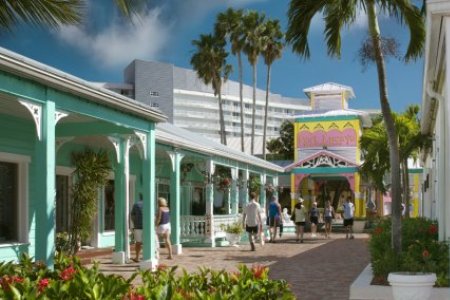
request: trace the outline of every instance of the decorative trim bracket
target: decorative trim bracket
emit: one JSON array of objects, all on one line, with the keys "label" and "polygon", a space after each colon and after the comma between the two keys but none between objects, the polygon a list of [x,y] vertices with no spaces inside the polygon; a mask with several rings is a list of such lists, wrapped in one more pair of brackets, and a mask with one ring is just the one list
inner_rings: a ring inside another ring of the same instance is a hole
[{"label": "decorative trim bracket", "polygon": [[30,112],[35,124],[38,138],[38,140],[41,140],[41,130],[42,110],[42,105],[34,103],[24,100],[19,100],[19,103],[22,105]]}]

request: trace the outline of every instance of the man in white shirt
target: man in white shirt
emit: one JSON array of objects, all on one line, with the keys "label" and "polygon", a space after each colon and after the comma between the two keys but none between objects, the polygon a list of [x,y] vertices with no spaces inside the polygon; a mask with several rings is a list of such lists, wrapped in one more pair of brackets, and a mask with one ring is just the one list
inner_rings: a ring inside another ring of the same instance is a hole
[{"label": "man in white shirt", "polygon": [[352,198],[350,196],[348,197],[347,197],[346,201],[343,205],[344,226],[346,229],[346,239],[348,239],[350,233],[350,239],[354,239],[353,232],[353,221],[355,208],[353,203],[351,202]]},{"label": "man in white shirt", "polygon": [[259,232],[261,232],[262,228],[262,224],[260,210],[260,205],[256,201],[256,192],[251,192],[250,196],[251,200],[250,201],[245,208],[243,212],[243,225],[245,228],[249,238],[251,249],[251,251],[255,251],[254,236]]}]

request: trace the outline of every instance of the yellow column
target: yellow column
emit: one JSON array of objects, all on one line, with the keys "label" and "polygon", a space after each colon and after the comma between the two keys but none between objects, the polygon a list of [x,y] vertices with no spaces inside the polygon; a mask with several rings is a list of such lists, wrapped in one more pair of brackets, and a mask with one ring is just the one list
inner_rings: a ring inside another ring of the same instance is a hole
[{"label": "yellow column", "polygon": [[295,183],[295,174],[291,173],[291,214],[295,205],[295,194],[296,190]]},{"label": "yellow column", "polygon": [[358,172],[354,173],[354,183],[355,203],[355,217],[364,217],[366,216],[364,200],[360,190],[360,176]]}]

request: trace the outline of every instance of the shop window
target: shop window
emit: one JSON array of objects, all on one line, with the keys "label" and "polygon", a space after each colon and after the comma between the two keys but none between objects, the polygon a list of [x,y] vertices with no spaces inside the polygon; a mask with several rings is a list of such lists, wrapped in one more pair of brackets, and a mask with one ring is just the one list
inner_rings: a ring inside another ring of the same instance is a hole
[{"label": "shop window", "polygon": [[26,156],[0,152],[0,244],[16,243],[18,242],[23,243],[28,242],[28,165],[30,162],[30,157]]},{"label": "shop window", "polygon": [[16,163],[4,162],[0,161],[0,243],[13,242],[19,240],[18,224],[19,220],[18,213],[18,201],[19,203],[18,194],[18,164]]},{"label": "shop window", "polygon": [[69,190],[69,176],[65,175],[56,175],[56,232],[69,232],[70,217],[71,213],[70,209]]},{"label": "shop window", "polygon": [[114,211],[115,207],[114,198],[114,180],[108,180],[107,184],[105,185],[104,192],[104,231],[111,231],[115,229],[115,224]]}]

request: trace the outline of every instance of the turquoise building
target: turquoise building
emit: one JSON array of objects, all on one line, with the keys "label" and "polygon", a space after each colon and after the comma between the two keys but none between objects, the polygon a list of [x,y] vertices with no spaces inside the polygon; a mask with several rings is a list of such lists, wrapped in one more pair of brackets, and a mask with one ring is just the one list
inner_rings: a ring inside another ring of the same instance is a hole
[{"label": "turquoise building", "polygon": [[[238,216],[239,206],[247,202],[250,177],[257,177],[260,183],[261,201],[265,201],[265,184],[277,185],[278,175],[283,169],[270,163],[231,149],[165,123],[166,117],[160,112],[138,102],[22,56],[0,48],[0,261],[16,261],[22,252],[53,266],[56,232],[68,231],[70,224],[70,210],[72,198],[70,189],[74,182],[71,154],[87,148],[106,150],[110,158],[112,170],[107,185],[98,192],[98,211],[93,223],[91,237],[86,243],[97,248],[114,247],[112,262],[121,264],[126,263],[130,256],[129,209],[138,194],[142,193],[144,197],[144,231],[143,268],[154,268],[158,263],[155,254],[154,218],[156,196],[168,197],[171,206],[172,237],[176,253],[182,253],[182,244],[186,242],[198,242],[212,246],[216,246],[216,239],[221,236],[220,224],[234,221]],[[230,175],[229,186],[220,188],[215,178],[217,165]],[[220,215],[217,214],[216,206],[220,208]]]}]

